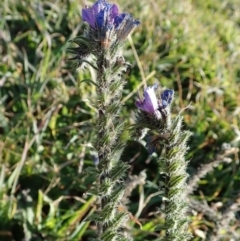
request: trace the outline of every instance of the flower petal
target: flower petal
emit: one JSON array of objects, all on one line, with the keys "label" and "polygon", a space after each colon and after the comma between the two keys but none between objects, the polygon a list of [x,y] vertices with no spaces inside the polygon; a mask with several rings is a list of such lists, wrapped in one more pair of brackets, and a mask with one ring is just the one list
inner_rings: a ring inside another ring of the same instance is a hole
[{"label": "flower petal", "polygon": [[95,15],[92,9],[90,8],[85,8],[87,9],[82,9],[82,20],[87,22],[90,26],[94,28],[95,24]]},{"label": "flower petal", "polygon": [[165,89],[161,95],[161,106],[159,107],[164,108],[165,108],[169,105],[170,105],[173,99],[174,94],[174,90],[168,89],[166,91]]},{"label": "flower petal", "polygon": [[111,4],[106,3],[106,1],[104,0],[98,0],[92,7],[88,8],[82,9],[82,17],[83,21],[84,21],[88,22],[90,26],[94,28],[95,27],[96,17],[102,9]]},{"label": "flower petal", "polygon": [[119,41],[126,39],[126,38],[134,28],[140,24],[140,22],[139,21],[134,19],[131,14],[125,13],[123,13],[115,17],[114,21],[115,27],[117,30],[117,37]]},{"label": "flower petal", "polygon": [[136,101],[136,106],[142,110],[148,113],[153,114],[157,111],[158,107],[158,103],[156,95],[154,90],[155,90],[157,86],[155,85],[148,87],[144,92],[144,100],[141,101],[141,100]]},{"label": "flower petal", "polygon": [[108,29],[112,27],[113,27],[114,19],[118,14],[118,7],[114,4],[108,4],[97,14],[96,18],[96,22],[99,29],[102,29],[100,28],[104,27],[104,29]]},{"label": "flower petal", "polygon": [[113,4],[111,7],[110,11],[110,15],[109,15],[112,20],[113,21],[115,17],[117,17],[119,13],[119,11],[117,5]]}]

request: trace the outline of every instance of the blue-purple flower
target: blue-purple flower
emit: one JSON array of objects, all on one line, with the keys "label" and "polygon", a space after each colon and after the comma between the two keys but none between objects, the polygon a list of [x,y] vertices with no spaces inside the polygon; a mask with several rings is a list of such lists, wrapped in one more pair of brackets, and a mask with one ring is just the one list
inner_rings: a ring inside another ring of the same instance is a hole
[{"label": "blue-purple flower", "polygon": [[157,84],[154,85],[149,87],[148,86],[144,92],[144,97],[142,100],[140,99],[136,101],[136,106],[143,111],[150,114],[156,114],[158,117],[159,113],[158,110],[166,109],[171,103],[173,99],[174,93],[174,91],[169,89],[163,91],[161,95],[159,101],[157,98],[155,93],[155,89],[157,89]]},{"label": "blue-purple flower", "polygon": [[165,108],[170,105],[173,99],[174,94],[174,90],[166,89],[166,91],[165,89],[161,95],[161,99],[160,108]]},{"label": "blue-purple flower", "polygon": [[119,15],[115,18],[115,25],[117,32],[117,39],[120,41],[124,40],[130,33],[134,28],[140,24],[140,21],[134,19],[133,16],[127,13],[123,13]]},{"label": "blue-purple flower", "polygon": [[123,13],[119,14],[119,11],[117,5],[108,3],[106,0],[98,0],[92,7],[88,8],[84,8],[82,11],[82,17],[83,21],[85,21],[94,29],[98,29],[103,37],[109,31],[114,30],[117,35],[117,40],[121,41],[125,39],[128,35],[136,26],[140,24],[140,22],[139,21],[134,19],[131,15],[127,13]]},{"label": "blue-purple flower", "polygon": [[144,90],[144,98],[142,101],[141,99],[136,101],[136,106],[143,111],[149,113],[149,114],[153,114],[157,111],[159,106],[158,105],[158,101],[155,92],[155,90],[157,87],[156,83],[155,85],[148,87]]},{"label": "blue-purple flower", "polygon": [[103,20],[102,21],[105,12],[108,13],[108,21],[113,23],[114,17],[116,17],[118,14],[118,7],[114,4],[110,4],[108,3],[104,0],[98,0],[92,7],[88,8],[87,7],[82,10],[82,17],[83,21],[86,21],[92,28],[96,28],[96,27],[98,24],[100,28]]}]

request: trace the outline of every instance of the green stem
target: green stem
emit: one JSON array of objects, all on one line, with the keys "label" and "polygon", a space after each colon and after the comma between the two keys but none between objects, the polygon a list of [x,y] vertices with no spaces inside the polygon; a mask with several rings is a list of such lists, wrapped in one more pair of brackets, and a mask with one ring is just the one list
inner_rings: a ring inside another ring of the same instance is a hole
[{"label": "green stem", "polygon": [[165,180],[165,195],[166,199],[165,204],[165,229],[166,227],[165,241],[178,241],[182,240],[186,241],[190,239],[190,235],[188,232],[188,219],[186,216],[186,212],[188,204],[186,197],[186,182],[188,175],[186,171],[187,167],[187,163],[184,157],[187,149],[186,143],[190,135],[190,133],[186,131],[181,131],[182,118],[177,118],[169,128],[170,132],[169,138],[166,142],[165,147],[165,152],[164,165],[166,177]]},{"label": "green stem", "polygon": [[[109,179],[108,167],[110,163],[110,160],[106,157],[110,154],[111,150],[111,146],[108,150],[104,147],[104,133],[107,133],[106,126],[106,117],[105,119],[104,115],[106,112],[108,105],[101,100],[103,99],[99,99],[98,114],[98,134],[97,147],[99,160],[100,166],[99,164],[100,176],[100,188],[105,183],[107,179]],[[105,53],[103,50],[102,53],[99,57],[98,61],[97,62],[98,69],[97,73],[98,87],[98,93],[99,97],[103,97],[105,93],[109,90],[106,87],[106,80],[104,77],[104,72],[107,66],[106,67]],[[101,210],[105,210],[104,209],[108,203],[108,202],[107,198],[103,196],[100,201],[101,203]],[[107,225],[108,224],[104,223],[103,224],[99,226],[99,235],[103,234],[106,230],[107,229]]]},{"label": "green stem", "polygon": [[113,240],[120,236],[119,229],[128,217],[125,212],[119,213],[118,208],[125,189],[122,183],[122,179],[128,167],[128,166],[119,160],[122,149],[122,144],[120,138],[122,124],[118,118],[118,114],[121,109],[121,98],[124,82],[120,79],[120,75],[115,72],[120,70],[116,66],[116,57],[110,55],[110,51],[102,49],[98,56],[97,63],[98,68],[97,72],[98,110],[98,124],[97,128],[98,130],[96,148],[98,152],[99,162],[98,168],[99,172],[99,181],[98,194],[100,201],[100,208],[98,212],[98,227],[99,237],[101,241],[108,240]]}]

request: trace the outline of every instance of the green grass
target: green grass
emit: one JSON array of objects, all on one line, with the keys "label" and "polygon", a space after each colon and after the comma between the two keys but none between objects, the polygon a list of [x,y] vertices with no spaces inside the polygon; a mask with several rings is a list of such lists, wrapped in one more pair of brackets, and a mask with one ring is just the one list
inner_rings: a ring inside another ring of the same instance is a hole
[{"label": "green grass", "polygon": [[[83,172],[87,166],[93,165],[90,143],[95,139],[93,129],[98,115],[91,103],[96,97],[95,87],[86,82],[80,82],[85,78],[94,78],[94,71],[78,72],[69,69],[70,63],[66,61],[68,55],[66,51],[70,40],[82,32],[83,26],[80,14],[82,6],[79,1],[31,1],[3,0],[0,4],[0,176],[0,241],[43,240],[88,240],[96,235],[95,223],[81,222],[96,209],[95,199],[85,194],[95,180]],[[240,2],[236,0],[221,1],[213,0],[191,0],[176,1],[170,0],[126,1],[117,1],[122,11],[128,11],[141,21],[141,25],[134,32],[125,46],[124,57],[133,65],[124,77],[128,82],[123,95],[125,106],[121,118],[130,124],[134,122],[136,88],[157,82],[176,91],[176,98],[173,105],[174,115],[182,110],[186,129],[190,129],[193,134],[189,143],[190,148],[188,153],[190,181],[200,166],[218,160],[220,161],[198,181],[198,187],[190,196],[190,200],[201,201],[203,208],[192,206],[190,229],[194,236],[193,240],[212,240],[216,236],[220,240],[240,239],[239,220],[239,212],[229,210],[227,206],[234,202],[239,207],[240,183],[239,148],[240,134],[240,94]],[[127,231],[132,233],[135,241],[158,240],[163,232],[153,230],[157,225],[163,223],[163,214],[157,213],[161,198],[157,195],[160,178],[155,157],[149,158],[146,151],[141,144],[132,140],[127,132],[121,137],[127,141],[127,147],[121,159],[132,164],[128,176],[137,176],[138,184],[130,194],[127,209],[135,216],[127,227]],[[235,215],[230,223],[220,228],[221,237],[216,234],[219,222],[207,213],[209,207],[223,222],[231,213]],[[144,169],[146,173],[146,185],[140,183],[140,174]],[[138,224],[138,220],[142,225],[142,230]]]}]

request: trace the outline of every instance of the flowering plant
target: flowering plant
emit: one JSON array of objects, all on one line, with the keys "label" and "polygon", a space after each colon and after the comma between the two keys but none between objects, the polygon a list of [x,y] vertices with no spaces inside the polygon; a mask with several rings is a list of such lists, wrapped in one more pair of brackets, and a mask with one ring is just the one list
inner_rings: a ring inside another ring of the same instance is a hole
[{"label": "flowering plant", "polygon": [[131,240],[119,231],[129,217],[129,213],[126,211],[119,212],[118,208],[124,193],[125,187],[123,183],[123,178],[129,166],[120,160],[121,154],[124,146],[120,139],[120,137],[123,127],[123,122],[119,120],[118,114],[121,109],[121,97],[125,81],[121,78],[128,65],[119,51],[126,38],[134,28],[140,24],[139,20],[135,20],[129,13],[119,13],[118,7],[114,4],[111,4],[104,0],[99,0],[91,7],[85,7],[82,11],[82,18],[88,25],[83,35],[73,40],[74,43],[78,44],[78,48],[71,48],[70,51],[75,55],[71,60],[77,60],[75,65],[83,67],[83,63],[93,67],[96,71],[97,76],[96,81],[92,81],[97,87],[98,98],[95,105],[98,109],[98,113],[96,129],[97,138],[94,146],[97,153],[97,168],[88,168],[86,171],[94,174],[98,181],[96,189],[88,191],[98,197],[100,206],[98,210],[87,219],[97,222],[98,230],[98,237],[100,241],[117,240]]},{"label": "flowering plant", "polygon": [[118,7],[114,4],[109,3],[104,0],[98,0],[93,6],[89,8],[87,7],[82,10],[82,15],[83,21],[86,21],[90,25],[92,29],[94,29],[98,31],[101,43],[105,47],[109,47],[109,45],[114,39],[119,42],[124,40],[135,27],[141,23],[137,20],[136,20],[128,13],[119,13]]},{"label": "flowering plant", "polygon": [[[154,85],[147,88],[144,92],[144,99],[136,100],[136,105],[139,110],[137,114],[135,129],[137,134],[144,129],[148,130],[144,132],[147,137],[147,143],[146,147],[151,155],[154,151],[159,155],[159,171],[165,181],[163,187],[159,187],[164,189],[164,194],[163,199],[165,203],[164,212],[165,210],[165,223],[163,228],[161,225],[160,229],[165,229],[165,241],[188,240],[192,236],[187,232],[188,224],[188,219],[186,215],[187,204],[186,195],[186,182],[188,175],[186,172],[187,163],[184,158],[187,148],[186,143],[190,135],[190,132],[181,130],[182,122],[182,118],[179,116],[172,120],[170,107],[174,96],[174,91],[169,89],[163,91],[161,94],[159,100],[156,96],[155,91],[158,85]],[[163,169],[161,167],[163,163]]]},{"label": "flowering plant", "polygon": [[[118,115],[122,107],[121,98],[125,82],[121,78],[128,65],[119,51],[124,41],[133,29],[141,23],[128,13],[119,13],[118,7],[114,4],[111,4],[104,0],[99,0],[91,7],[85,7],[82,11],[82,17],[88,26],[83,35],[73,40],[74,43],[78,44],[78,48],[71,48],[70,50],[75,56],[71,59],[76,60],[77,66],[83,67],[83,63],[95,68],[97,76],[96,81],[92,81],[97,87],[98,98],[95,105],[98,110],[97,136],[95,146],[97,157],[96,168],[87,168],[87,171],[94,174],[97,178],[98,184],[94,190],[88,191],[99,198],[99,209],[87,219],[97,222],[98,230],[98,240],[104,241],[117,240],[129,240],[132,238],[120,232],[121,228],[129,217],[129,213],[123,210],[119,213],[118,208],[121,203],[125,188],[123,181],[128,165],[120,160],[121,154],[124,146],[121,141],[120,136],[123,130],[123,123],[119,120]],[[135,103],[139,110],[137,116],[137,123],[133,128],[136,133],[147,130],[148,142],[146,146],[150,154],[154,152],[159,153],[158,146],[165,150],[165,155],[163,159],[159,154],[159,161],[165,164],[164,170],[159,171],[165,175],[165,228],[167,241],[180,240],[188,240],[189,236],[186,230],[187,224],[187,220],[185,214],[187,203],[184,199],[184,192],[187,175],[185,170],[186,166],[184,155],[187,149],[186,142],[190,133],[181,131],[181,126],[182,118],[178,117],[172,121],[170,108],[174,95],[174,91],[170,89],[163,90],[159,98],[155,94],[157,84],[147,87],[144,91],[143,98],[140,97]]]}]

